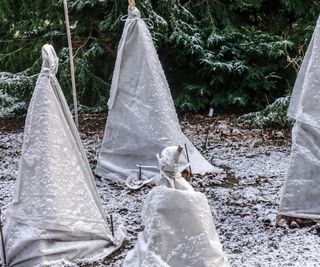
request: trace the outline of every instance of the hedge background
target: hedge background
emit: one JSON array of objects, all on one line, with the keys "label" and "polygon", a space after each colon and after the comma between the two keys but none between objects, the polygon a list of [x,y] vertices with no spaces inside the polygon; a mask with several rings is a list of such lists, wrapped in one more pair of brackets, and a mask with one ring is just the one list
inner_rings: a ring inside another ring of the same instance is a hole
[{"label": "hedge background", "polygon": [[[201,112],[212,106],[225,111],[248,111],[261,109],[279,97],[290,93],[298,70],[320,13],[320,2],[309,0],[244,0],[135,0],[144,18],[150,18],[154,26],[151,30],[157,49],[173,94],[177,109],[181,112]],[[52,0],[1,0],[0,8],[0,100],[2,108],[6,107],[9,113],[13,110],[24,110],[31,96],[36,78],[31,76],[38,73],[41,65],[41,48],[44,43],[52,43],[60,57],[60,67],[58,78],[68,100],[71,105],[71,86],[69,68],[69,62],[62,0]],[[105,110],[117,51],[124,22],[120,18],[127,13],[127,0],[68,0],[75,58],[78,98],[82,108],[92,110]]]}]

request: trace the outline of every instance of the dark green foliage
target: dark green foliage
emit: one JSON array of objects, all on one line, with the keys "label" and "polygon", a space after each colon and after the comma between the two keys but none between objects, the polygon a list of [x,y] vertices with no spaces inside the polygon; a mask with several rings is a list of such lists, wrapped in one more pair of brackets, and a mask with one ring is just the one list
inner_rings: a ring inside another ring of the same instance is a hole
[{"label": "dark green foliage", "polygon": [[[286,58],[285,52],[286,47],[290,47],[291,43],[279,37],[265,34],[252,28],[244,28],[238,32],[230,31],[227,29],[221,32],[216,32],[208,37],[206,44],[207,49],[203,49],[197,60],[199,63],[199,68],[197,72],[197,77],[191,77],[189,83],[195,80],[201,82],[201,86],[197,84],[189,85],[184,87],[183,94],[179,94],[177,103],[187,103],[195,112],[208,106],[221,106],[227,108],[228,106],[249,107],[259,108],[265,103],[267,98],[272,98],[278,96],[277,89],[280,85],[284,86],[283,79],[280,75],[286,72],[280,69],[279,64],[286,65],[285,57]],[[201,98],[203,102],[201,106],[197,101]],[[194,102],[188,102],[190,98]]]},{"label": "dark green foliage", "polygon": [[294,121],[287,116],[287,111],[290,99],[287,95],[287,97],[278,98],[275,102],[267,106],[263,111],[249,113],[238,118],[238,123],[242,123],[250,127],[255,128],[278,128],[283,129],[292,127]]},{"label": "dark green foliage", "polygon": [[27,106],[25,101],[22,100],[27,98],[32,89],[33,83],[32,78],[28,79],[23,76],[17,75],[13,75],[9,73],[2,73],[0,76],[0,117],[5,117],[13,115],[11,114],[19,113],[25,110]]},{"label": "dark green foliage", "polygon": [[[143,16],[153,21],[154,27],[151,31],[172,90],[177,108],[181,111],[199,112],[215,105],[220,109],[259,109],[278,97],[290,92],[296,73],[313,30],[320,8],[319,2],[310,0],[277,0],[273,1],[263,0],[190,0],[136,0],[138,6],[142,12]],[[4,94],[27,103],[31,95],[35,79],[26,78],[39,72],[41,59],[40,54],[41,46],[47,42],[53,44],[59,54],[60,66],[58,78],[70,104],[71,102],[71,86],[69,68],[69,63],[62,0],[43,0],[27,1],[1,0],[0,5],[0,72],[18,73],[12,81],[5,79],[0,82],[0,91]],[[120,18],[127,13],[127,0],[68,0],[75,58],[78,98],[81,105],[104,109],[106,105],[118,44],[121,34],[123,23]],[[17,77],[22,79],[20,85],[14,86]],[[29,81],[25,86],[20,86],[23,81]]]},{"label": "dark green foliage", "polygon": [[[37,74],[40,70],[41,58],[41,48],[43,44],[50,43],[54,45],[60,59],[60,66],[58,78],[70,104],[71,102],[71,86],[69,64],[69,57],[65,29],[63,8],[62,1],[55,0],[47,1],[40,0],[34,1],[17,1],[5,0],[0,2],[0,72],[19,73],[16,76],[24,80],[31,80],[27,77]],[[126,7],[125,2],[119,8],[117,0],[105,2],[99,1],[68,1],[70,12],[70,19],[72,30],[74,52],[75,56],[76,78],[79,102],[89,106],[105,106],[108,95],[108,89],[116,53],[116,49],[121,30],[119,19]],[[33,83],[25,88],[23,95],[19,90],[23,87],[17,87],[15,91],[9,91],[4,83],[15,84],[9,80],[3,80],[0,84],[0,90],[5,92],[10,96],[29,102],[36,78],[33,78]],[[113,10],[109,14],[106,10]]]}]

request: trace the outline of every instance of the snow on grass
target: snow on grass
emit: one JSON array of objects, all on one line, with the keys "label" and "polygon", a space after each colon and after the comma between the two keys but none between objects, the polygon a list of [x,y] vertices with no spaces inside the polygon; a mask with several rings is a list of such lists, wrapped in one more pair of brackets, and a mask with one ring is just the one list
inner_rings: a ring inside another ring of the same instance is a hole
[{"label": "snow on grass", "polygon": [[[238,128],[228,121],[221,120],[216,123],[209,137],[209,144],[204,153],[207,159],[224,170],[220,175],[195,176],[192,183],[196,190],[203,192],[207,196],[222,244],[232,266],[241,267],[262,266],[283,267],[290,266],[305,267],[320,266],[320,229],[319,224],[308,227],[291,229],[283,223],[275,228],[275,224],[281,188],[289,158],[290,146],[287,134],[279,132],[253,131]],[[112,214],[116,229],[121,223],[128,229],[128,239],[120,250],[95,266],[121,266],[124,258],[128,251],[134,246],[138,233],[143,230],[141,215],[142,206],[150,187],[146,187],[139,191],[131,191],[123,185],[110,180],[97,178],[96,181],[100,197],[106,214]],[[3,212],[7,207],[8,203],[12,200],[14,189],[14,179],[17,173],[23,133],[9,133],[1,132],[0,137],[0,201]],[[201,150],[204,144],[207,122],[191,124],[187,123],[182,124],[184,130],[189,137]],[[101,136],[93,135],[89,137],[82,135],[82,139],[87,152],[90,163],[94,168],[101,143]]]}]

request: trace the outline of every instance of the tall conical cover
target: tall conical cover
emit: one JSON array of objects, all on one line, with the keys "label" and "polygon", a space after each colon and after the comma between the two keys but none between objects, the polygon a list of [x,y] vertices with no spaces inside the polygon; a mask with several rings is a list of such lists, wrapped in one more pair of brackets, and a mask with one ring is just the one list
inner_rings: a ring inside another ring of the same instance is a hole
[{"label": "tall conical cover", "polygon": [[4,230],[6,255],[8,265],[22,267],[49,266],[63,259],[69,261],[80,259],[90,259],[108,255],[117,248],[104,216],[90,167],[87,160],[81,141],[65,99],[58,82],[55,77],[58,67],[58,59],[52,45],[44,45],[42,49],[43,65],[37,81],[26,119],[22,152],[14,200],[7,212]]},{"label": "tall conical cover", "polygon": [[[126,21],[121,39],[119,44],[117,58],[112,83],[110,97],[108,102],[109,112],[103,142],[96,169],[96,175],[125,179],[137,171],[137,164],[157,166],[156,154],[161,152],[165,147],[180,144],[186,144],[189,154],[192,173],[216,172],[220,171],[208,162],[191,143],[182,132],[179,123],[168,84],[149,31],[145,22],[140,17],[140,13],[136,7],[133,11],[129,10],[129,15]],[[155,175],[156,171],[149,171],[144,170],[144,174],[149,178]],[[181,161],[181,168],[187,164],[186,153]]]},{"label": "tall conical cover", "polygon": [[297,78],[290,102],[288,114],[290,117],[296,120],[292,133],[292,146],[291,157],[282,193],[280,205],[279,214],[292,217],[312,219],[320,219],[320,123],[320,18],[319,18],[313,35]]}]

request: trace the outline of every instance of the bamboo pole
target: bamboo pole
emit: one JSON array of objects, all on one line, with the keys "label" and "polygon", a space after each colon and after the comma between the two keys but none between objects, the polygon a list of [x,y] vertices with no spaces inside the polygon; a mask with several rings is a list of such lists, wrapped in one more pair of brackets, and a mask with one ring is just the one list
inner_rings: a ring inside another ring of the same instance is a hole
[{"label": "bamboo pole", "polygon": [[74,109],[74,117],[76,126],[79,130],[78,112],[77,95],[75,79],[75,71],[73,57],[72,42],[71,38],[70,25],[68,11],[67,0],[63,0],[64,6],[65,19],[67,35],[69,51],[70,67],[71,78],[72,86],[72,90]]},{"label": "bamboo pole", "polygon": [[136,7],[135,0],[128,0],[128,6],[130,10],[132,10]]}]

